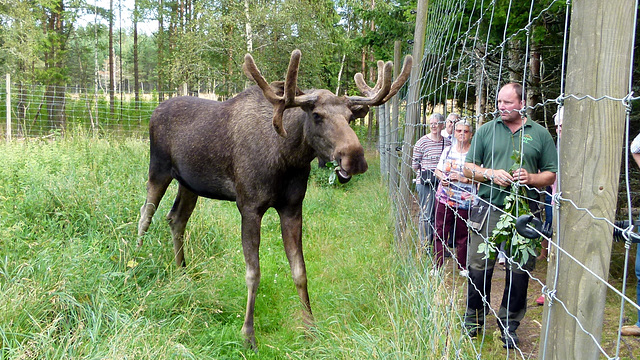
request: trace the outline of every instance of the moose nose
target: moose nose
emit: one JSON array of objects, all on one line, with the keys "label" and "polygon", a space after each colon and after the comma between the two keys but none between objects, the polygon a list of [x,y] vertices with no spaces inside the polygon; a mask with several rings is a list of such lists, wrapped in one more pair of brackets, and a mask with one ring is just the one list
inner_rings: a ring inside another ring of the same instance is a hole
[{"label": "moose nose", "polygon": [[349,175],[353,175],[363,173],[367,171],[368,165],[365,159],[364,154],[364,150],[361,145],[358,144],[358,146],[351,146],[336,150],[334,157],[338,163],[342,171],[346,172]]}]

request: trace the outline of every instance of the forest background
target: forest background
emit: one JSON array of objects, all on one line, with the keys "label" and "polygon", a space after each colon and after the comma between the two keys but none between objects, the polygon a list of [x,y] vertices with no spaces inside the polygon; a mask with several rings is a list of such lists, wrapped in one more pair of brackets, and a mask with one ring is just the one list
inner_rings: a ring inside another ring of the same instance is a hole
[{"label": "forest background", "polygon": [[[268,80],[280,80],[287,65],[291,49],[300,48],[303,55],[299,84],[301,88],[326,88],[339,93],[357,94],[352,78],[356,72],[362,72],[373,82],[376,76],[376,59],[392,60],[395,40],[402,41],[404,53],[410,53],[415,25],[415,1],[335,0],[208,1],[186,0],[88,0],[0,0],[0,74],[10,74],[13,83],[41,84],[47,87],[46,98],[54,103],[68,92],[91,91],[108,93],[110,104],[120,94],[129,94],[139,102],[143,93],[157,93],[160,101],[169,93],[211,94],[218,99],[227,98],[244,89],[248,82],[241,70],[244,53],[251,52]],[[507,45],[510,62],[508,79],[521,82],[522,73],[528,73],[529,104],[559,96],[566,4],[547,0],[534,3],[534,7],[551,7],[542,18],[534,19],[532,28],[511,38]],[[476,48],[458,50],[475,52],[477,58],[490,53],[502,40],[507,11],[511,12],[509,29],[521,29],[529,20],[530,4],[510,4],[505,0],[497,0],[492,23],[480,28],[488,35],[466,34],[469,38],[476,37],[490,39]],[[437,93],[455,94],[460,112],[482,113],[493,105],[485,103],[495,87],[490,80],[499,78],[490,74],[477,74],[484,77],[481,88],[475,88],[476,81],[450,79],[445,83],[451,88]],[[462,18],[450,24],[470,23],[479,18],[475,3],[468,2]],[[425,98],[425,110],[447,101],[440,96]],[[531,56],[529,72],[523,72],[521,58]],[[447,43],[447,39],[430,39],[430,49],[439,49],[437,42]],[[496,73],[502,61],[488,57],[488,64],[494,63]],[[49,106],[49,118],[55,118],[56,106]],[[140,23],[157,25],[138,30]],[[430,93],[429,84],[424,84],[424,93]],[[524,46],[528,36],[531,44],[530,49]],[[532,116],[548,116],[533,111]],[[440,55],[433,51],[425,57]],[[456,28],[448,33],[457,35]],[[436,27],[438,19],[431,19]]]},{"label": "forest background", "polygon": [[[250,0],[237,1],[169,0],[0,0],[0,74],[10,74],[15,99],[12,108],[16,136],[44,135],[58,131],[64,132],[71,117],[80,118],[92,128],[109,124],[145,137],[149,113],[159,102],[170,96],[189,94],[221,100],[231,97],[251,84],[241,71],[244,53],[251,53],[268,81],[282,80],[292,49],[299,48],[303,55],[298,83],[301,88],[325,88],[341,94],[358,95],[352,75],[361,71],[372,84],[376,78],[376,60],[393,60],[394,42],[400,41],[404,55],[412,52],[416,0],[398,0],[383,2],[372,0]],[[494,0],[491,17],[482,13],[484,5],[469,1],[456,3],[464,9],[449,12],[457,20],[426,18],[429,28],[452,27],[438,32],[453,38],[483,39],[470,48],[444,37],[427,39],[422,63],[423,69],[437,67],[441,81],[421,80],[422,121],[432,110],[460,112],[478,126],[493,109],[497,82],[515,81],[527,83],[527,105],[544,104],[561,96],[563,57],[568,28],[567,5],[564,1],[544,0],[529,3]],[[551,129],[556,106],[534,106],[528,110],[528,116]],[[458,80],[453,74],[462,67],[476,68],[475,76]],[[640,131],[637,111],[631,108],[630,138]],[[367,121],[369,146],[373,146],[378,124]],[[464,33],[467,24],[480,23],[477,33]],[[634,66],[633,92],[638,93],[638,67]],[[425,133],[427,127],[418,127],[416,139]],[[134,111],[129,117],[123,116],[123,107]],[[619,209],[625,209],[626,199],[620,198]],[[640,201],[640,196],[634,192],[632,202]],[[529,20],[531,13],[543,15]],[[4,117],[7,109],[1,108],[0,116]],[[74,103],[68,99],[87,99]],[[500,47],[506,48],[504,59]],[[415,139],[403,139],[413,144]],[[37,86],[42,95],[33,90]]]}]

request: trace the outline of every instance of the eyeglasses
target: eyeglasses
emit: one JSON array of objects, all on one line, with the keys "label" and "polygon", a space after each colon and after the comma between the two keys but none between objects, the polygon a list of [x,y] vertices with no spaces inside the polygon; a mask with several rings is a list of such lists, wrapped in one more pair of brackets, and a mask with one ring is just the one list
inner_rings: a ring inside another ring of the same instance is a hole
[{"label": "eyeglasses", "polygon": [[470,133],[470,130],[466,130],[456,129],[455,132],[458,133]]}]

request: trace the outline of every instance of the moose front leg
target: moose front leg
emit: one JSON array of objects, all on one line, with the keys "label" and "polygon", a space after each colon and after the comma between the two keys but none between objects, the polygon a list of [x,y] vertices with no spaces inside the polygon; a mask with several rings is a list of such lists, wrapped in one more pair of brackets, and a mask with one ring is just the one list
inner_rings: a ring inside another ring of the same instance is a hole
[{"label": "moose front leg", "polygon": [[290,266],[293,280],[297,290],[299,297],[304,309],[303,318],[306,327],[309,328],[314,325],[307,285],[307,277],[302,245],[302,210],[300,206],[294,210],[285,210],[280,212],[282,238],[285,250]]},{"label": "moose front leg", "polygon": [[247,302],[244,322],[242,330],[247,346],[257,351],[254,326],[254,313],[256,296],[261,276],[259,260],[260,228],[262,215],[255,212],[245,212],[241,211],[242,217],[241,233],[243,250],[246,267],[246,274],[245,279],[247,287]]}]

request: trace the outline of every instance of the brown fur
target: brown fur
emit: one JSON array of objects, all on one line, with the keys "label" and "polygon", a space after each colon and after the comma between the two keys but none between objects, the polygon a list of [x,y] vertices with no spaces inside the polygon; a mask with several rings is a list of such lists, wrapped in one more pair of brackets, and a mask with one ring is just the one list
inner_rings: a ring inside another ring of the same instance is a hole
[{"label": "brown fur", "polygon": [[[348,123],[351,118],[365,116],[369,106],[359,98],[357,106],[348,97],[339,97],[326,90],[313,90],[302,92],[296,88],[297,62],[292,59],[296,69],[289,68],[286,85],[281,82],[266,85],[255,64],[245,67],[245,72],[261,86],[253,86],[227,101],[219,102],[191,97],[178,97],[163,102],[155,110],[150,121],[150,161],[146,203],[142,206],[138,230],[140,244],[161,199],[173,178],[179,182],[178,194],[167,217],[171,227],[176,261],[179,266],[184,266],[183,238],[185,227],[199,197],[235,201],[242,217],[242,243],[246,265],[246,281],[248,289],[247,309],[242,330],[250,346],[256,348],[253,319],[256,292],[260,280],[259,253],[261,219],[268,208],[275,208],[280,217],[283,242],[292,272],[292,277],[305,311],[305,324],[312,324],[312,316],[307,289],[307,280],[302,248],[302,205],[306,190],[311,161],[317,156],[338,161],[343,174],[353,175],[365,172],[367,167],[362,146]],[[282,133],[273,122],[275,108],[282,118]]]}]

